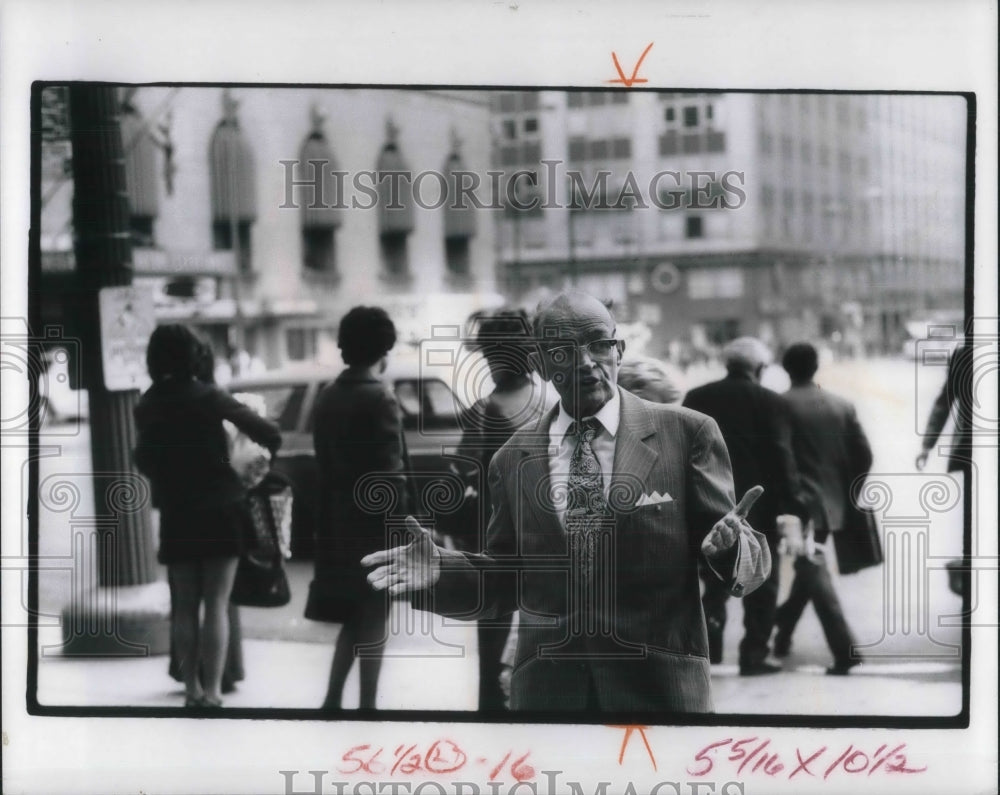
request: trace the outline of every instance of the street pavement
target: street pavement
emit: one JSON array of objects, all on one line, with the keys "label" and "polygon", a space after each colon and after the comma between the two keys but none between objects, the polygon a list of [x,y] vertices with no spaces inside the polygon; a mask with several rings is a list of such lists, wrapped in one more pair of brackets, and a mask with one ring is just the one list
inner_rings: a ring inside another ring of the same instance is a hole
[{"label": "street pavement", "polygon": [[[739,600],[730,600],[723,663],[711,669],[717,712],[734,714],[950,716],[961,708],[960,599],[949,591],[943,563],[961,550],[961,503],[918,522],[926,483],[944,478],[943,463],[932,461],[929,474],[914,478],[912,460],[919,448],[917,412],[929,406],[940,381],[914,379],[914,363],[889,360],[836,364],[821,372],[819,382],[855,401],[876,453],[875,472],[884,473],[892,491],[893,511],[910,519],[891,525],[899,548],[887,546],[887,565],[835,579],[846,614],[868,661],[844,678],[824,675],[831,660],[812,608],[803,615],[782,674],[741,678],[735,659],[742,630],[742,610]],[[50,477],[75,484],[77,502],[71,511],[41,496],[39,550],[46,561],[39,578],[40,630],[39,634],[38,699],[42,704],[56,706],[177,707],[183,703],[182,686],[167,675],[167,656],[88,658],[59,656],[60,631],[57,618],[91,562],[73,540],[81,525],[75,518],[93,516],[88,426],[54,426],[39,442],[53,454],[41,457],[39,482],[43,491]],[[242,608],[246,677],[226,699],[227,707],[314,708],[322,701],[338,626],[305,620],[302,613],[313,566],[307,561],[288,562],[293,601],[281,609]],[[385,710],[475,710],[477,694],[475,626],[417,612],[401,602],[394,607],[379,688],[378,707]],[[357,705],[357,671],[355,666],[346,686],[344,708]],[[790,583],[791,561],[782,559],[782,596]]]}]

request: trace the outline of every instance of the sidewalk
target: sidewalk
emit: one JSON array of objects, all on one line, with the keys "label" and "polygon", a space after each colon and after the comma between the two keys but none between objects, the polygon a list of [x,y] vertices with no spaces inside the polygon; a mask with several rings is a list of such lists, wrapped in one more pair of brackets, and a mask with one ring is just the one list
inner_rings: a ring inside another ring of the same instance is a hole
[{"label": "sidewalk", "polygon": [[[819,626],[811,610],[804,615],[784,673],[761,677],[740,677],[735,655],[743,628],[740,601],[732,599],[726,631],[724,664],[712,667],[716,712],[737,714],[950,716],[961,706],[960,663],[958,659],[872,659],[846,677],[825,676],[825,667],[829,662]],[[287,564],[294,600],[286,607],[274,609],[243,608],[245,678],[225,701],[227,707],[311,709],[322,702],[338,626],[308,621],[301,616],[313,565],[305,560]],[[474,625],[417,612],[400,602],[394,609],[379,687],[378,707],[386,710],[475,711],[478,694],[478,668]],[[52,706],[179,707],[183,701],[183,687],[167,675],[167,656],[136,658],[69,658],[39,656],[39,701]],[[344,708],[357,707],[358,678],[356,666],[346,684]],[[59,643],[58,629],[51,626],[40,630],[41,646]],[[858,592],[847,591],[845,601],[856,602]]]}]

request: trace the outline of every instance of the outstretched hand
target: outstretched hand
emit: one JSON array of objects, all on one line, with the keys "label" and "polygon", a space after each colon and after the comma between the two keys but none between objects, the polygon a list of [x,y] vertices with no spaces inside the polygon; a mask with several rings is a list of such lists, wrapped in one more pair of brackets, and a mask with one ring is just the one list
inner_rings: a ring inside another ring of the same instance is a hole
[{"label": "outstretched hand", "polygon": [[747,515],[754,504],[764,491],[762,486],[757,485],[747,491],[734,509],[729,512],[716,523],[703,541],[701,547],[702,552],[709,558],[713,558],[721,556],[734,546],[741,534],[752,530],[746,519]]},{"label": "outstretched hand", "polygon": [[434,586],[440,575],[440,552],[427,529],[420,526],[411,515],[405,518],[406,527],[412,537],[408,544],[369,554],[360,561],[364,567],[374,567],[367,577],[369,583],[375,590],[388,590],[389,594],[395,596],[405,593],[422,590]]}]

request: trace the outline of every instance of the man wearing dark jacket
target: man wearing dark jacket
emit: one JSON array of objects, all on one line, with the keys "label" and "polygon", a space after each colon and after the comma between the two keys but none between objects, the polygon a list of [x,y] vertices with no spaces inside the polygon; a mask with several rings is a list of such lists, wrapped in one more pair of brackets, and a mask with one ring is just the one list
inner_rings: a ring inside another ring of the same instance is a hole
[{"label": "man wearing dark jacket", "polygon": [[[760,385],[760,377],[770,358],[770,352],[759,339],[744,336],[727,344],[723,352],[727,373],[725,378],[690,390],[684,401],[684,406],[710,416],[718,423],[731,460],[736,491],[740,493],[749,485],[760,484],[765,490],[749,514],[748,521],[767,538],[773,560],[777,560],[779,516],[784,516],[782,523],[790,528],[797,527],[796,517],[804,516],[804,510],[796,499],[796,466],[790,440],[787,406],[779,395]],[[781,670],[780,664],[768,659],[770,638],[774,625],[777,598],[779,566],[775,564],[767,581],[743,600],[745,633],[739,649],[740,673],[747,676],[775,673]],[[723,630],[726,622],[727,592],[715,583],[718,578],[704,577],[705,591],[702,599],[708,625],[711,662],[721,662]]]},{"label": "man wearing dark jacket", "polygon": [[816,545],[815,554],[797,556],[795,567],[795,576],[788,599],[778,609],[775,653],[782,657],[789,652],[794,628],[806,605],[812,601],[834,660],[827,674],[844,675],[862,659],[853,652],[854,638],[848,626],[824,559],[823,546],[829,535],[842,529],[852,497],[851,491],[871,469],[872,452],[852,404],[821,389],[812,379],[819,365],[816,349],[808,343],[796,343],[785,352],[782,363],[791,378],[792,387],[784,396],[792,413],[793,447],[800,470],[800,483]]}]

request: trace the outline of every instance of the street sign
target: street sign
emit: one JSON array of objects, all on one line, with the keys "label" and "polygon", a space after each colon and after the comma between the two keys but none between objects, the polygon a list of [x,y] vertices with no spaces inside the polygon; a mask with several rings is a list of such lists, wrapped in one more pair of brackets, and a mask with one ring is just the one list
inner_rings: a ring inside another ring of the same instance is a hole
[{"label": "street sign", "polygon": [[178,251],[136,247],[132,252],[132,264],[134,272],[138,275],[181,276],[213,276],[228,277],[235,276],[237,272],[235,258],[232,251]]},{"label": "street sign", "polygon": [[146,350],[149,339],[156,326],[154,311],[153,290],[148,286],[103,287],[99,293],[99,304],[102,359],[105,389],[109,391],[123,391],[137,389],[148,382],[146,362]]}]

